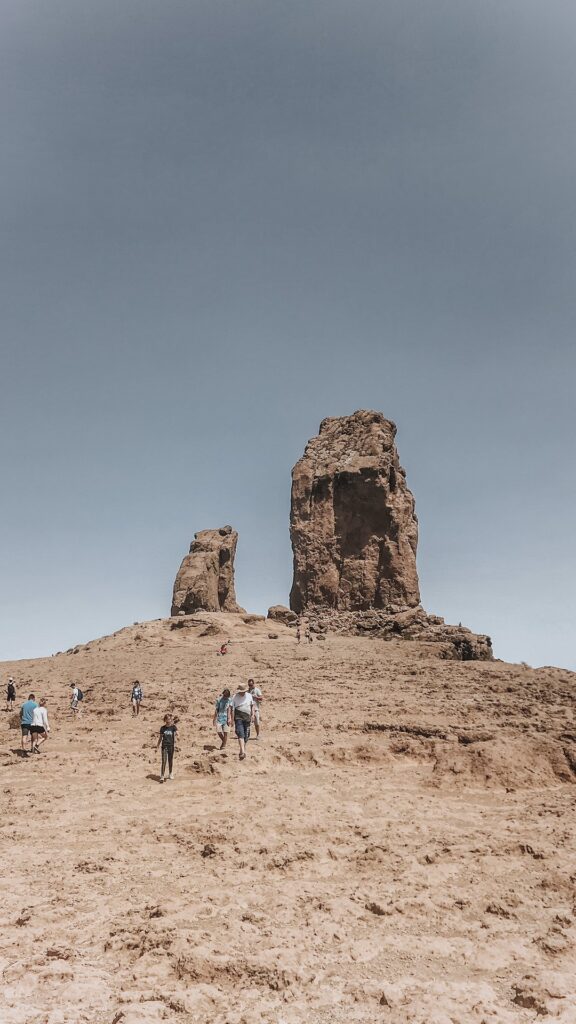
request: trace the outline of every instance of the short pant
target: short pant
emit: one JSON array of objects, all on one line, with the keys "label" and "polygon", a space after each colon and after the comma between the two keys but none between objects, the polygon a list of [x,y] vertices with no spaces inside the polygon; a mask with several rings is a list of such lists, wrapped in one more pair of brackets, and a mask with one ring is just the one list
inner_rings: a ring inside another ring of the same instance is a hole
[{"label": "short pant", "polygon": [[21,731],[23,736],[28,736],[31,731],[32,727],[29,725],[25,724],[21,724]]},{"label": "short pant", "polygon": [[30,733],[34,734],[38,734],[40,735],[45,734],[45,728],[42,726],[31,725],[33,726],[30,726]]},{"label": "short pant", "polygon": [[243,721],[240,719],[236,719],[234,725],[235,723],[235,732],[236,736],[240,739],[248,740],[250,735],[250,721]]},{"label": "short pant", "polygon": [[226,733],[230,732],[229,731],[229,726],[227,723],[223,723],[217,722],[215,728],[217,732]]}]

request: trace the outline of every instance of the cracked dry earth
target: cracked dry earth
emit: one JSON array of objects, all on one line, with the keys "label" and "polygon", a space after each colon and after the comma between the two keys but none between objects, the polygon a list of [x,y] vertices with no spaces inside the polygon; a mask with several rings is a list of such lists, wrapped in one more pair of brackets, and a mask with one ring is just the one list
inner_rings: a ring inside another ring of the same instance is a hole
[{"label": "cracked dry earth", "polygon": [[[198,615],[173,629],[174,619],[139,624],[61,655],[0,666],[1,679],[14,672],[19,700],[31,690],[47,697],[53,734],[41,755],[18,757],[19,733],[2,714],[2,890],[0,955],[2,1024],[209,1024],[337,1024],[378,1021],[384,1024],[497,1024],[576,1021],[576,868],[574,851],[576,781],[575,673],[494,663],[442,661],[433,645],[339,637],[298,647],[289,628],[273,624],[277,639],[269,639],[270,623],[243,621],[243,617]],[[221,688],[253,675],[266,696],[262,741],[250,743],[247,761],[239,763],[234,744],[221,756],[211,726],[211,702]],[[159,785],[155,737],[167,709],[180,718],[174,782]],[[81,719],[73,723],[68,708],[69,680],[76,679],[86,694]],[[215,656],[222,637],[200,636],[209,621],[221,623],[232,641],[228,657]],[[139,678],[146,697],[139,720],[130,718],[130,684]]]}]

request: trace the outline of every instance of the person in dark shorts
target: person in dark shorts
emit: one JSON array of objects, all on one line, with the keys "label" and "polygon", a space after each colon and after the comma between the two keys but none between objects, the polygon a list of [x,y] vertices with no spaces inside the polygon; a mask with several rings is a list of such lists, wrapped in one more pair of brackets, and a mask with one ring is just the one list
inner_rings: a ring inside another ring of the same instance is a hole
[{"label": "person in dark shorts", "polygon": [[40,745],[47,741],[50,729],[45,699],[42,699],[37,707],[33,710],[33,720],[30,728],[31,740],[33,752],[40,753]]},{"label": "person in dark shorts", "polygon": [[239,759],[242,760],[246,758],[246,743],[249,739],[250,735],[250,725],[253,720],[254,701],[245,684],[239,684],[237,691],[232,699],[232,713],[234,718],[235,732],[239,742]]},{"label": "person in dark shorts", "polygon": [[137,716],[139,713],[140,705],[143,698],[143,693],[141,685],[137,679],[133,684],[131,696],[132,710],[133,716]]},{"label": "person in dark shorts", "polygon": [[16,698],[16,692],[15,685],[13,677],[10,676],[8,680],[7,689],[7,702],[6,711],[10,711],[13,709]]},{"label": "person in dark shorts", "polygon": [[30,752],[33,752],[34,742],[34,736],[31,732],[31,727],[33,723],[33,719],[34,711],[37,707],[34,694],[29,694],[28,700],[23,703],[20,710],[21,734],[21,748],[25,751],[26,741],[30,737]]},{"label": "person in dark shorts", "polygon": [[164,723],[161,727],[156,750],[162,745],[162,765],[161,769],[160,782],[163,783],[166,777],[166,767],[168,767],[168,779],[173,781],[173,761],[175,746],[175,739],[177,731],[177,726],[175,720],[170,714],[164,715]]}]

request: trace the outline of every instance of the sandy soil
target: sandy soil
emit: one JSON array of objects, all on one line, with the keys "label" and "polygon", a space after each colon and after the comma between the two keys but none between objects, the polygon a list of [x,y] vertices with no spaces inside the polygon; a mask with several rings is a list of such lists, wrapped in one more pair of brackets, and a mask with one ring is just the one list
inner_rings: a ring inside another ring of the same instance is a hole
[{"label": "sandy soil", "polygon": [[[9,728],[9,714],[1,715],[3,901],[0,913],[1,1024],[152,1024],[159,1021],[196,1024],[336,1024],[379,1021],[391,1024],[505,1024],[513,1022],[576,1022],[576,865],[574,856],[576,781],[575,673],[495,663],[442,662],[432,645],[337,637],[299,647],[288,628],[231,616],[202,615],[174,630],[170,620],[139,624],[60,656],[0,666],[2,685],[10,669],[16,677],[19,703],[31,691],[48,698],[53,735],[41,755],[19,756],[19,729]],[[221,756],[211,726],[211,703],[221,688],[253,675],[265,694],[262,740],[250,743],[247,760],[239,763],[235,743]],[[160,786],[156,736],[167,709],[181,717],[174,781]],[[215,656],[222,636],[200,636],[209,620],[220,622],[233,641],[227,658]],[[78,680],[86,695],[80,720],[73,722],[68,706],[71,679]],[[128,697],[135,677],[142,681],[146,699],[140,719],[132,720]]]}]

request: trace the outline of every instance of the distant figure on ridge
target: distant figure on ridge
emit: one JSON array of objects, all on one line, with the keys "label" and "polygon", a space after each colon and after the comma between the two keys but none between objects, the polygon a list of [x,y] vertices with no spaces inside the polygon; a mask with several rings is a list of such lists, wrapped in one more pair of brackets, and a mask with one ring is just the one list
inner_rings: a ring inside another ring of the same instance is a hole
[{"label": "distant figure on ridge", "polygon": [[229,731],[231,723],[232,711],[231,712],[232,704],[230,691],[227,687],[215,701],[215,709],[213,719],[213,725],[221,742],[220,750],[224,749],[227,743]]},{"label": "distant figure on ridge", "polygon": [[239,742],[239,759],[242,760],[246,758],[246,750],[245,746],[250,736],[250,726],[253,719],[253,715],[254,701],[245,684],[239,684],[237,690],[232,700],[232,706],[235,728],[235,732]]},{"label": "distant figure on ridge", "polygon": [[6,711],[10,711],[13,709],[16,698],[16,692],[14,680],[11,675],[8,680],[7,689],[7,700]]},{"label": "distant figure on ridge", "polygon": [[173,761],[175,746],[175,738],[177,731],[177,727],[176,722],[173,716],[166,714],[164,717],[164,723],[161,727],[156,750],[162,745],[162,756],[160,782],[163,783],[166,777],[166,769],[168,766],[168,779],[173,781]]},{"label": "distant figure on ridge", "polygon": [[133,685],[131,694],[132,712],[133,716],[137,716],[139,713],[140,705],[143,698],[143,693],[141,685],[137,679]]},{"label": "distant figure on ridge", "polygon": [[36,753],[40,753],[40,745],[44,743],[48,738],[48,734],[50,731],[45,699],[41,699],[39,704],[33,711],[33,717],[32,724],[30,728],[31,740],[31,749]]},{"label": "distant figure on ridge", "polygon": [[259,739],[261,712],[261,706],[263,699],[262,691],[255,683],[253,679],[248,679],[248,690],[253,699],[254,704],[253,711],[253,719],[256,732],[255,740]]},{"label": "distant figure on ridge", "polygon": [[221,645],[219,650],[218,655],[223,656],[227,654],[228,652],[228,645],[230,641],[227,641]]},{"label": "distant figure on ridge", "polygon": [[31,729],[33,722],[33,715],[34,711],[38,706],[35,699],[35,695],[31,693],[26,701],[22,705],[20,711],[21,733],[21,748],[25,752],[26,740],[30,735],[30,752],[32,752],[34,744],[34,738]]}]

